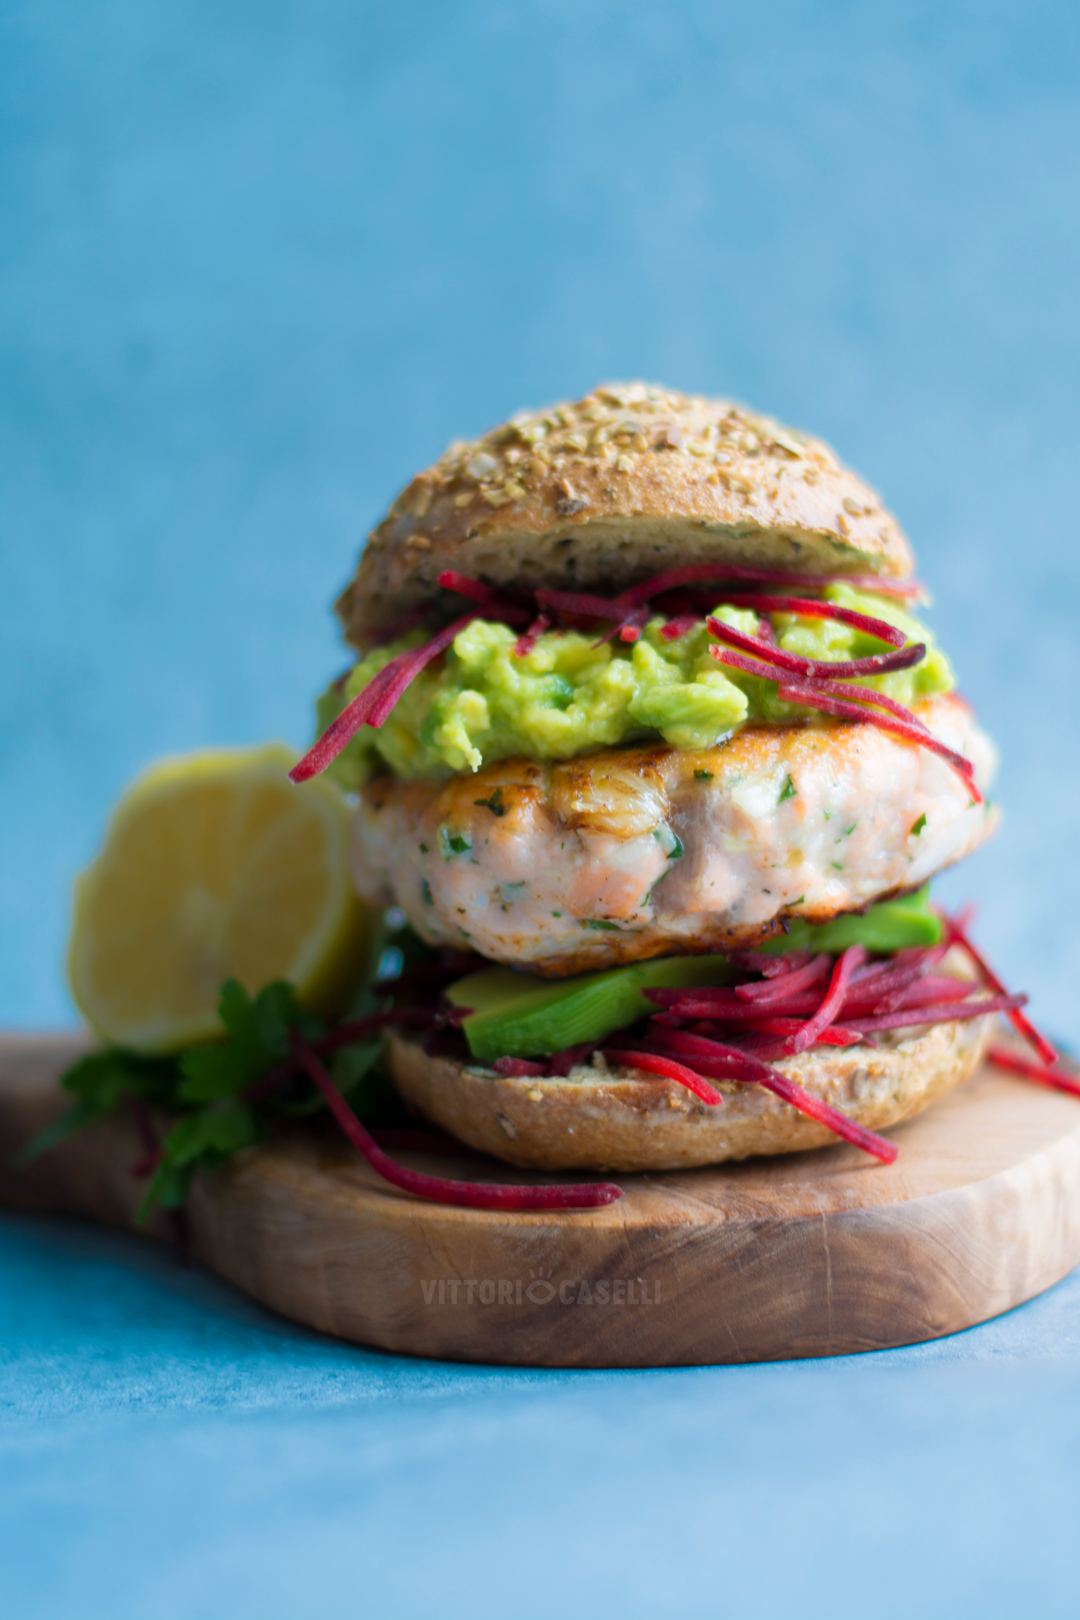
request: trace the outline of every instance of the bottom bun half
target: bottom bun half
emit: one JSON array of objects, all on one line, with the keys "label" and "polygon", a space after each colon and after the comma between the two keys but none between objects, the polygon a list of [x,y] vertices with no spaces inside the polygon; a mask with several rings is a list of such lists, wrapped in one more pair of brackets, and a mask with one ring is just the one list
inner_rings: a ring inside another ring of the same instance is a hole
[{"label": "bottom bun half", "polygon": [[[832,1133],[758,1085],[714,1081],[724,1098],[723,1106],[708,1106],[677,1084],[627,1068],[576,1067],[566,1078],[505,1078],[482,1066],[425,1053],[421,1045],[392,1031],[388,1041],[388,1061],[400,1095],[432,1122],[468,1145],[524,1169],[640,1172],[692,1168],[755,1156],[803,1151],[837,1142]],[[878,1130],[911,1117],[975,1072],[989,1039],[993,1020],[986,1018],[909,1030],[883,1041],[879,1048],[818,1049],[774,1064],[781,1072],[865,1127]]]}]

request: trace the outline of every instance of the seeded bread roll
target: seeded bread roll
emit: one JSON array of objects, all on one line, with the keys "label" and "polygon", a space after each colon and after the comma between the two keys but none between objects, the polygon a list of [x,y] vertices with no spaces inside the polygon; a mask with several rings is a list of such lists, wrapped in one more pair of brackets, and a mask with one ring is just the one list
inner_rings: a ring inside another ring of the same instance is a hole
[{"label": "seeded bread roll", "polygon": [[731,403],[639,383],[600,386],[580,401],[522,413],[474,441],[453,443],[435,465],[414,477],[371,536],[355,578],[336,605],[349,640],[362,649],[376,631],[426,601],[441,598],[436,576],[447,567],[520,592],[540,587],[618,591],[669,567],[714,560],[809,573],[871,573],[892,578],[909,578],[913,564],[906,537],[874,491],[840,463],[826,444]]},{"label": "seeded bread roll", "polygon": [[[388,1045],[389,1065],[400,1094],[427,1118],[468,1145],[525,1169],[634,1172],[684,1169],[760,1155],[796,1152],[835,1143],[835,1135],[758,1085],[713,1081],[725,1098],[722,1106],[708,1106],[680,1085],[622,1067],[610,1074],[589,1066],[574,1068],[567,1078],[505,1078],[481,1066],[426,1054],[418,1042],[391,1032]],[[775,1063],[774,1067],[863,1126],[878,1130],[915,1115],[976,1070],[990,1038],[992,1018],[942,1024],[882,1037],[879,1048],[820,1049]]]}]

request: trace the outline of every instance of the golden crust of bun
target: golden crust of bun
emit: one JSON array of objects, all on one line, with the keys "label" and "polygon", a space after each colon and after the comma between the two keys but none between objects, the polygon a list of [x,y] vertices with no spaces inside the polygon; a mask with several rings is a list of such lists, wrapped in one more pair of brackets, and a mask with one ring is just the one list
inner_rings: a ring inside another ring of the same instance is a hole
[{"label": "golden crust of bun", "polygon": [[[725,1098],[722,1106],[707,1106],[678,1084],[624,1068],[605,1074],[590,1066],[575,1069],[567,1079],[504,1078],[480,1066],[426,1054],[418,1043],[392,1032],[388,1046],[390,1068],[402,1097],[434,1123],[469,1145],[519,1167],[543,1170],[656,1171],[697,1167],[754,1156],[802,1151],[837,1142],[836,1136],[759,1086],[716,1081]],[[976,1070],[990,1037],[992,1018],[927,1026],[884,1041],[879,1048],[822,1048],[775,1064],[776,1068],[862,1125],[877,1131],[915,1115]]]},{"label": "golden crust of bun", "polygon": [[829,446],[739,405],[640,383],[600,385],[581,400],[517,414],[475,441],[453,443],[437,463],[414,477],[370,537],[357,574],[336,605],[348,638],[359,646],[402,614],[439,594],[437,575],[451,567],[500,587],[622,590],[666,568],[715,559],[813,573],[869,572],[888,577],[909,577],[914,563],[904,534],[875,492],[837,460]]}]

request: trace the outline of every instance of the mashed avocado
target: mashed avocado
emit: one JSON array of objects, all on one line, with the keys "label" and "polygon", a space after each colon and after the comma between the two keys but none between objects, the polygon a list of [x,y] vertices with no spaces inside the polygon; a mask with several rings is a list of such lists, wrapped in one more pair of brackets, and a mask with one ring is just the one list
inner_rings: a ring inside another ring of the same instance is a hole
[{"label": "mashed avocado", "polygon": [[[457,636],[449,652],[422,672],[404,694],[381,730],[364,727],[331,768],[342,786],[354,788],[383,763],[402,777],[437,777],[478,768],[500,758],[564,759],[603,747],[661,739],[678,748],[710,747],[749,721],[780,722],[822,716],[778,699],[776,683],[725,668],[711,657],[704,621],[670,643],[659,635],[666,619],[656,616],[633,645],[615,641],[596,646],[596,634],[554,630],[542,636],[524,658],[514,656],[516,633],[503,625],[476,620]],[[893,602],[837,583],[824,593],[828,600],[891,622],[929,649],[920,665],[860,681],[908,705],[920,697],[952,689],[952,671],[927,630]],[[779,646],[801,656],[829,662],[870,656],[885,649],[876,639],[833,621],[777,613],[770,617]],[[418,631],[369,654],[319,699],[320,731],[401,650],[424,643],[425,633]],[[756,632],[757,614],[720,605],[717,616],[734,627]]]}]

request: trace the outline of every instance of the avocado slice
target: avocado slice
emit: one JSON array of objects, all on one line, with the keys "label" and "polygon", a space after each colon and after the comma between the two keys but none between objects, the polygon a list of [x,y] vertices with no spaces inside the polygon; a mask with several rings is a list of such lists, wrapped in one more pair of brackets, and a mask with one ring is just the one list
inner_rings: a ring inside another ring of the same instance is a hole
[{"label": "avocado slice", "polygon": [[[549,980],[503,967],[486,968],[457,981],[445,992],[453,1005],[473,1009],[461,1025],[473,1057],[488,1064],[501,1056],[540,1058],[588,1041],[598,1041],[656,1010],[642,992],[649,987],[677,988],[728,984],[738,976],[723,955],[715,955],[655,959],[562,980]],[[906,947],[933,945],[942,938],[942,923],[929,908],[929,886],[912,895],[878,904],[862,914],[844,914],[818,926],[794,919],[787,934],[764,943],[760,949],[773,955],[800,948],[835,954],[858,942],[876,954],[888,954]]]},{"label": "avocado slice", "polygon": [[543,1057],[585,1042],[599,1040],[657,1010],[642,992],[647,987],[683,987],[726,984],[737,976],[722,955],[656,959],[562,980],[548,980],[500,966],[481,970],[453,983],[445,994],[454,1005],[474,1009],[461,1025],[471,1052],[481,1062],[490,1063],[500,1056]]},{"label": "avocado slice", "polygon": [[800,919],[791,920],[787,933],[762,944],[761,950],[773,955],[804,948],[836,955],[853,944],[862,944],[873,953],[890,954],[903,948],[929,946],[939,943],[943,932],[941,920],[929,907],[929,884],[916,893],[872,906],[866,913],[840,915],[821,925],[812,925]]}]

